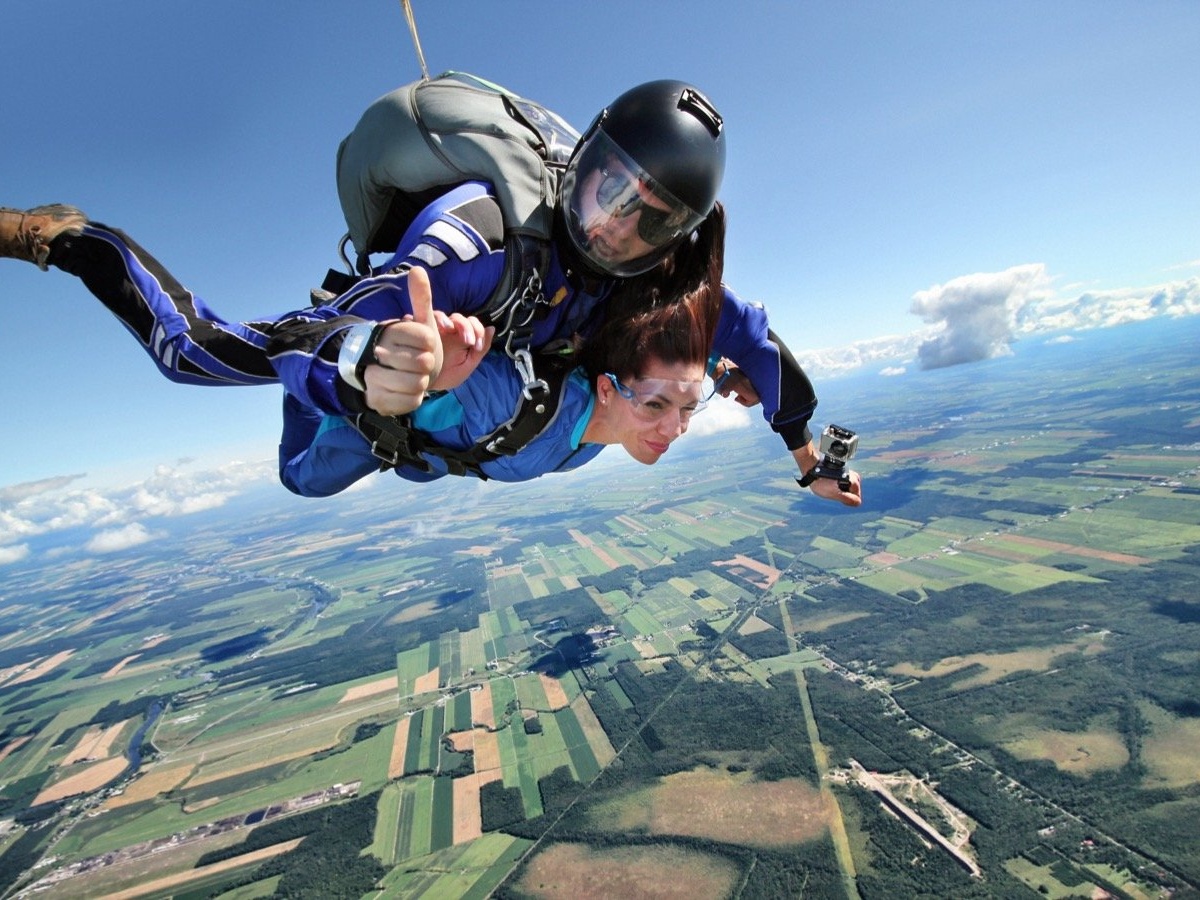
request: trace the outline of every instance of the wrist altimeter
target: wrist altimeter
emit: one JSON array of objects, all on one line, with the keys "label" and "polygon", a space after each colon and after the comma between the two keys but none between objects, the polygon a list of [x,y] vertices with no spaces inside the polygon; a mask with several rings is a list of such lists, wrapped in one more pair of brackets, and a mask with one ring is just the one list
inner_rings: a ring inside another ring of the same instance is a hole
[{"label": "wrist altimeter", "polygon": [[847,464],[856,451],[858,440],[857,433],[830,423],[821,434],[819,449],[822,455],[817,465],[796,480],[800,487],[808,487],[819,478],[835,479],[843,491],[850,489],[851,485]]},{"label": "wrist altimeter", "polygon": [[392,321],[384,322],[366,322],[355,324],[346,330],[338,356],[338,371],[341,378],[352,387],[361,392],[365,393],[364,373],[367,366],[379,363],[375,356],[375,348],[384,330]]}]

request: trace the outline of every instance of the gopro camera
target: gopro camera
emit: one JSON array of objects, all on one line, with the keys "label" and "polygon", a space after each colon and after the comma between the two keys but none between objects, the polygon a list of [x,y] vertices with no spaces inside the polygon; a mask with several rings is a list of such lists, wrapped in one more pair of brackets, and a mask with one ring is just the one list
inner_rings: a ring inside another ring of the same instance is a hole
[{"label": "gopro camera", "polygon": [[853,457],[857,447],[858,437],[856,433],[847,429],[831,424],[822,432],[819,449],[825,458],[822,463],[836,463],[843,466]]},{"label": "gopro camera", "polygon": [[846,464],[854,455],[857,448],[858,438],[857,433],[830,423],[822,432],[819,445],[822,456],[818,464],[803,477],[797,480],[801,487],[807,487],[818,478],[830,478],[836,480],[842,490],[849,490],[851,484]]}]

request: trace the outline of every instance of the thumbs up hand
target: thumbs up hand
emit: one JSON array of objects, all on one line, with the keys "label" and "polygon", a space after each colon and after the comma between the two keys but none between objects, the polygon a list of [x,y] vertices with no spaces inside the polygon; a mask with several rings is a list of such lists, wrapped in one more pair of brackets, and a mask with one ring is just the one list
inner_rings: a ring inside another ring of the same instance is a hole
[{"label": "thumbs up hand", "polygon": [[413,311],[412,316],[390,323],[381,333],[374,348],[374,364],[368,365],[363,372],[366,402],[369,408],[383,415],[400,415],[419,407],[429,389],[448,389],[461,383],[477,365],[490,346],[493,329],[484,329],[478,319],[455,313],[449,316],[433,309],[430,284],[424,269],[412,268],[407,275],[408,294]]}]

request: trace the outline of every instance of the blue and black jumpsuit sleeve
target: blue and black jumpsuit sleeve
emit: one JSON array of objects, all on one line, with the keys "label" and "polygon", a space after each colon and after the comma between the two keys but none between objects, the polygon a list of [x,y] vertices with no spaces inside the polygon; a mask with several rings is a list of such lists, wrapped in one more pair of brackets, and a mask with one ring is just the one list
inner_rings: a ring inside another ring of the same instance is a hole
[{"label": "blue and black jumpsuit sleeve", "polygon": [[280,382],[277,358],[282,366],[307,365],[314,374],[309,402],[330,412],[353,411],[357,400],[349,386],[337,387],[336,357],[344,330],[358,322],[399,318],[409,312],[404,274],[415,264],[429,272],[435,305],[444,311],[470,313],[484,305],[503,271],[503,232],[497,204],[485,184],[471,183],[455,189],[425,210],[411,226],[398,252],[375,277],[358,284],[328,307],[307,307],[289,313],[240,322],[228,322],[202,298],[179,283],[159,261],[124,232],[96,222],[87,223],[80,235],[62,235],[52,243],[48,263],[78,277],[130,332],[163,375],[173,382],[198,385],[255,385]]},{"label": "blue and black jumpsuit sleeve", "polygon": [[806,445],[812,438],[808,423],[817,406],[817,397],[811,382],[782,340],[770,329],[766,310],[761,304],[744,302],[726,287],[722,309],[714,337],[713,358],[726,357],[739,367],[749,379],[759,396],[763,416],[773,430],[780,435],[790,451]]}]

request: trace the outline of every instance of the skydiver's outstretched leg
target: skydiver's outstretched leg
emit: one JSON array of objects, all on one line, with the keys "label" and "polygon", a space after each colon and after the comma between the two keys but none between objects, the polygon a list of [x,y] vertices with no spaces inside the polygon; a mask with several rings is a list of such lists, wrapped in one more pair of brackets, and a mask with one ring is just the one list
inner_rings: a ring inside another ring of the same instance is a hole
[{"label": "skydiver's outstretched leg", "polygon": [[80,278],[91,292],[128,328],[167,378],[178,383],[209,385],[248,385],[274,383],[279,379],[265,351],[271,321],[229,323],[208,308],[205,302],[178,283],[160,263],[122,232],[89,220],[74,207],[55,205],[23,211],[0,208],[0,256],[33,262],[44,269],[52,265]]}]

